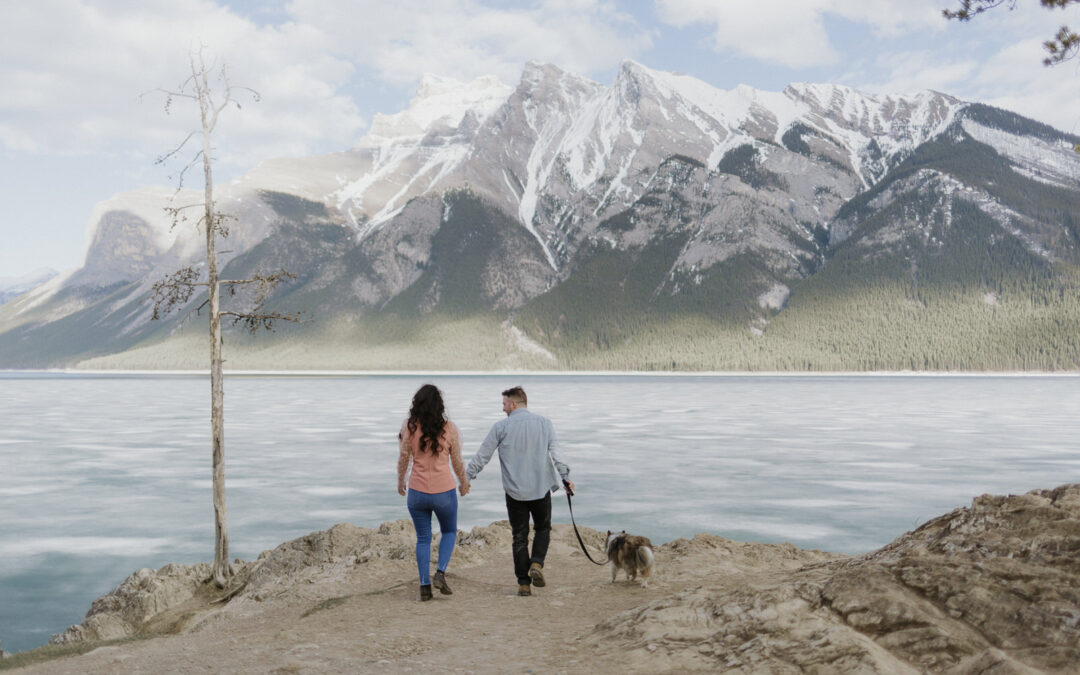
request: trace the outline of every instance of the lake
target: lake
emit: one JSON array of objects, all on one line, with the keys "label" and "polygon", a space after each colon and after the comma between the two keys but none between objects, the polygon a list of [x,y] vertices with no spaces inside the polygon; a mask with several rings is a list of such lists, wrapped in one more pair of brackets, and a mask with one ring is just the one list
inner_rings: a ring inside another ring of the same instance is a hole
[{"label": "lake", "polygon": [[[855,553],[877,548],[930,518],[969,504],[976,495],[1018,493],[1080,480],[1080,386],[1076,376],[978,376],[502,375],[229,375],[225,381],[226,467],[231,554],[248,560],[287,540],[346,521],[365,527],[408,517],[403,498],[396,494],[396,433],[418,385],[431,381],[443,389],[449,415],[461,427],[468,461],[491,426],[502,417],[500,390],[519,384],[527,388],[531,410],[552,418],[579,494],[573,500],[578,523],[601,530],[625,529],[661,543],[705,531],[743,541],[790,542],[801,547]],[[211,560],[213,552],[209,427],[209,383],[207,375],[86,374],[1,372],[0,382],[0,643],[8,652],[33,648],[83,618],[91,602],[138,568]],[[492,461],[460,504],[459,527],[466,529],[506,518],[497,460]],[[570,522],[561,492],[554,502],[554,522]]]}]

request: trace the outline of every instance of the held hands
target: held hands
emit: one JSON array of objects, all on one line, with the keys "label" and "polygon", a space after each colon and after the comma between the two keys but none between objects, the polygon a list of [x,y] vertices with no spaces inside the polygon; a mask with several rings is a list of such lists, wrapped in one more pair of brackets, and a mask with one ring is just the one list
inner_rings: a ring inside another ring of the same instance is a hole
[{"label": "held hands", "polygon": [[471,484],[467,481],[459,484],[459,492],[462,497],[468,494],[471,488]]}]

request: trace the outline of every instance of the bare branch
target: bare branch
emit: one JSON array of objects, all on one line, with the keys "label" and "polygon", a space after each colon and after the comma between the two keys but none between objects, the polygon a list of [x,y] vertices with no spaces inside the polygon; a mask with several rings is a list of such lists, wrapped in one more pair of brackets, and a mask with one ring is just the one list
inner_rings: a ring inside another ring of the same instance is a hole
[{"label": "bare branch", "polygon": [[273,332],[277,321],[286,321],[294,323],[304,323],[303,313],[296,313],[286,314],[274,312],[266,313],[244,313],[229,311],[221,311],[218,315],[234,317],[231,325],[244,324],[251,333],[257,332],[260,328]]},{"label": "bare branch", "polygon": [[[216,125],[219,114],[227,107],[231,100],[231,90],[228,79],[225,65],[223,64],[221,68],[221,73],[219,76],[223,84],[223,101],[219,104],[215,104],[211,97],[207,95],[207,100],[211,113],[208,128],[212,130]],[[205,70],[203,74],[205,86]]]},{"label": "bare branch", "polygon": [[[246,91],[250,93],[253,98],[253,102],[261,102],[261,96],[258,91],[248,87],[242,86],[236,86],[232,89],[238,89]],[[241,109],[240,103],[234,99],[234,103],[235,102],[238,109]]]},{"label": "bare branch", "polygon": [[268,275],[258,273],[249,279],[231,280],[222,280],[218,283],[239,285],[256,283],[267,284],[275,285],[287,279],[292,280],[297,279],[296,275],[283,269],[279,271]]},{"label": "bare branch", "polygon": [[178,194],[183,189],[185,176],[189,170],[196,166],[202,156],[203,152],[201,151],[196,152],[189,163],[183,167],[179,174],[177,184],[177,188],[174,194]]},{"label": "bare branch", "polygon": [[251,300],[251,308],[248,312],[226,311],[218,312],[223,316],[227,315],[233,317],[233,325],[244,323],[250,332],[255,332],[260,328],[273,331],[275,321],[281,320],[293,322],[301,322],[302,313],[292,313],[264,312],[262,308],[275,288],[284,281],[296,279],[296,275],[282,269],[276,272],[265,274],[258,272],[248,279],[228,280],[219,283],[228,284],[230,295],[236,295],[239,287],[254,287],[254,296]]},{"label": "bare branch", "polygon": [[171,220],[170,231],[176,228],[179,224],[188,222],[188,217],[185,211],[186,207],[173,208],[171,207],[165,207],[164,210]]},{"label": "bare branch", "polygon": [[158,157],[154,162],[155,165],[159,165],[164,163],[169,159],[179,153],[186,145],[189,140],[199,132],[196,131],[191,131],[186,138],[171,150]]},{"label": "bare branch", "polygon": [[171,213],[178,213],[185,210],[193,208],[197,208],[202,209],[204,205],[200,202],[185,205],[177,207],[165,207],[166,212]]},{"label": "bare branch", "polygon": [[962,21],[968,21],[977,15],[1004,4],[1008,3],[1010,10],[1015,8],[1016,0],[960,0],[960,7],[956,10],[943,10],[943,16],[948,19],[954,19]]},{"label": "bare branch", "polygon": [[140,99],[151,93],[158,93],[163,94],[168,98],[186,98],[194,100],[198,100],[197,95],[186,93],[182,88],[179,90],[169,90],[162,88],[156,88],[140,95]]},{"label": "bare branch", "polygon": [[220,236],[224,238],[228,238],[230,229],[224,224],[229,221],[238,221],[238,219],[235,215],[214,211],[214,231]]},{"label": "bare branch", "polygon": [[[188,222],[189,218],[187,211],[194,208],[203,209],[203,203],[195,203],[176,207],[164,207],[164,210],[171,220],[170,230],[174,229],[180,224]],[[202,221],[202,217],[197,221],[197,227]],[[174,197],[177,195],[174,192]]]},{"label": "bare branch", "polygon": [[[243,322],[252,333],[261,328],[273,330],[275,321],[302,322],[303,313],[262,312],[262,307],[276,286],[285,281],[296,279],[296,275],[283,269],[276,272],[266,274],[258,273],[247,279],[225,280],[219,283],[230,285],[231,295],[236,295],[236,286],[254,286],[255,294],[252,300],[252,312],[241,312],[226,310],[219,311],[219,316],[233,316],[233,325]],[[197,287],[208,287],[208,282],[198,281],[199,273],[194,266],[189,266],[174,273],[153,285],[155,301],[153,319],[159,319],[174,309],[187,303]],[[209,303],[207,299],[195,309],[197,315]]]},{"label": "bare branch", "polygon": [[257,273],[249,279],[240,280],[236,280],[228,282],[233,290],[233,294],[235,294],[235,285],[255,284],[255,294],[253,299],[253,303],[255,310],[259,310],[276,287],[281,283],[287,280],[296,280],[296,275],[283,269],[276,272],[268,274]]},{"label": "bare branch", "polygon": [[157,320],[174,309],[187,303],[193,294],[196,286],[207,284],[196,282],[200,273],[192,266],[188,266],[177,271],[154,284],[153,289],[154,306],[151,320]]}]

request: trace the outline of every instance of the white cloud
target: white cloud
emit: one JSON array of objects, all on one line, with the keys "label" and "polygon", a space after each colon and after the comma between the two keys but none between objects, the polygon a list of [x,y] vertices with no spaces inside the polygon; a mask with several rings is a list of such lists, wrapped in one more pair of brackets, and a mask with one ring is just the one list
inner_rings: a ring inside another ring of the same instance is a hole
[{"label": "white cloud", "polygon": [[650,33],[636,25],[632,17],[617,10],[614,3],[595,0],[544,0],[524,8],[495,7],[476,0],[400,0],[391,4],[376,0],[292,0],[288,10],[298,21],[316,27],[330,38],[333,49],[363,67],[372,69],[378,79],[395,86],[411,86],[426,72],[467,80],[492,73],[510,84],[515,83],[526,60],[554,63],[572,72],[588,75],[610,69],[623,59],[635,57],[651,45]]},{"label": "white cloud", "polygon": [[940,28],[940,0],[906,0],[902,3],[891,0],[734,0],[656,0],[657,13],[663,22],[679,27],[700,24],[708,25],[713,31],[713,48],[719,52],[729,51],[758,60],[794,68],[803,68],[837,64],[842,56],[828,33],[825,18],[831,16],[867,25],[882,35],[894,36],[908,31]]},{"label": "white cloud", "polygon": [[1010,110],[1072,133],[1080,133],[1080,63],[1072,61],[1051,67],[1042,66],[1042,60],[1047,55],[1041,44],[1054,35],[1062,24],[1068,24],[1075,29],[1080,27],[1080,8],[1074,6],[1066,10],[1049,11],[1034,2],[1018,4],[1014,11],[988,13],[962,26],[965,32],[971,32],[971,42],[985,45],[984,53],[970,81],[957,88],[958,95]]},{"label": "white cloud", "polygon": [[967,23],[948,22],[948,36],[924,50],[882,53],[876,56],[871,66],[856,74],[845,76],[845,81],[859,88],[882,93],[908,92],[930,88],[954,95],[966,100],[982,102],[1010,110],[1073,133],[1080,131],[1080,66],[1072,62],[1049,68],[1041,65],[1045,54],[1041,43],[1052,35],[1063,22],[1077,22],[1078,13],[1050,12],[1033,3],[1018,5],[1015,11],[1000,10],[982,15]]},{"label": "white cloud", "polygon": [[[145,163],[180,139],[195,119],[188,111],[165,116],[160,96],[138,96],[157,87],[175,87],[186,75],[188,50],[201,44],[229,65],[235,83],[251,86],[263,94],[262,102],[224,116],[217,141],[224,168],[245,168],[268,156],[307,154],[352,146],[367,124],[361,111],[374,112],[372,101],[352,99],[358,93],[382,92],[379,112],[394,112],[385,92],[404,102],[425,72],[466,80],[493,73],[512,85],[528,59],[554,63],[574,73],[600,77],[628,57],[648,62],[657,29],[640,23],[609,0],[540,0],[516,5],[488,0],[293,0],[274,10],[277,23],[256,22],[209,0],[37,0],[5,4],[0,42],[0,154],[121,154]],[[1077,15],[1043,10],[1034,3],[990,13],[962,26],[940,18],[941,0],[655,0],[656,15],[670,26],[707,26],[713,49],[799,70],[830,63],[853,72],[844,82],[878,91],[910,91],[929,88],[1007,106],[1069,128],[1078,78],[1071,64],[1043,70],[1037,42]],[[848,37],[867,28],[898,53],[851,53]],[[700,45],[686,45],[680,49],[692,53]]]},{"label": "white cloud", "polygon": [[983,64],[971,83],[971,95],[978,100],[1039,120],[1071,133],[1080,134],[1080,73],[1075,63],[1067,63],[1052,67],[1041,66],[1041,59],[1046,55],[1042,48],[1042,40],[1033,39],[1018,42],[1001,50]]},{"label": "white cloud", "polygon": [[[893,53],[878,57],[875,61],[876,70],[884,75],[880,81],[861,81],[853,85],[862,90],[884,94],[911,93],[929,89],[952,94],[965,87],[965,83],[971,80],[978,68],[978,63],[975,59],[967,58],[951,62],[943,61],[938,54],[929,50]],[[852,76],[847,76],[846,80],[850,81]]]},{"label": "white cloud", "polygon": [[37,0],[32,3],[9,3],[0,26],[0,107],[0,141],[6,151],[69,154],[98,153],[158,154],[180,139],[198,118],[178,105],[171,116],[164,113],[162,96],[140,94],[158,88],[176,88],[188,71],[188,50],[206,44],[208,55],[228,64],[234,82],[260,91],[264,101],[224,116],[217,140],[226,163],[249,164],[268,155],[302,153],[329,142],[344,146],[355,140],[364,123],[354,103],[338,92],[352,73],[352,65],[320,48],[325,39],[316,31],[302,26],[261,27],[207,0],[155,0],[143,2],[91,2],[76,0]]},{"label": "white cloud", "polygon": [[0,150],[5,153],[134,154],[145,160],[170,148],[193,125],[194,115],[178,106],[166,117],[160,95],[138,96],[158,87],[174,89],[186,76],[188,50],[206,44],[208,54],[228,64],[233,82],[259,90],[263,101],[223,116],[216,140],[225,167],[247,167],[268,156],[304,154],[352,146],[367,125],[350,93],[366,86],[396,91],[403,101],[426,71],[465,80],[492,73],[513,84],[529,59],[551,62],[577,73],[590,74],[614,67],[622,58],[632,58],[650,45],[650,35],[611,3],[598,0],[544,0],[524,8],[491,7],[477,0],[404,0],[392,4],[376,0],[295,0],[283,8],[286,20],[273,25],[261,25],[210,0],[37,0],[6,5],[0,33]]}]

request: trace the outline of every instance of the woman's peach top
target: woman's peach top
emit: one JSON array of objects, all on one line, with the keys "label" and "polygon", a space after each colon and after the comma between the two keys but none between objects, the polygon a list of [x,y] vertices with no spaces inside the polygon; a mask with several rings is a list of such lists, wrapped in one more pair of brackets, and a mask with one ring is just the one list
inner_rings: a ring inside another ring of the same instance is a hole
[{"label": "woman's peach top", "polygon": [[407,445],[412,461],[412,468],[408,488],[430,494],[436,494],[452,490],[457,487],[451,468],[451,461],[456,465],[462,465],[460,433],[456,425],[448,419],[439,440],[439,451],[437,455],[429,451],[421,451],[420,446],[422,431],[418,424],[415,432],[409,432],[407,419],[401,428],[402,450]]}]

